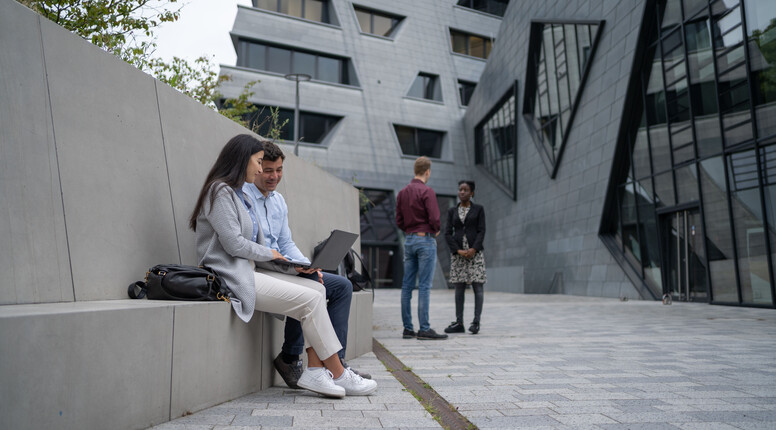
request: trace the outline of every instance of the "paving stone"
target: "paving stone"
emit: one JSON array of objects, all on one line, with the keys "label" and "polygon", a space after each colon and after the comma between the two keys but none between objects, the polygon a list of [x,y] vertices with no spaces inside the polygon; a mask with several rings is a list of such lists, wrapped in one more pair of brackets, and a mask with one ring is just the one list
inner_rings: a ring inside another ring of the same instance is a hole
[{"label": "paving stone", "polygon": [[[483,316],[487,329],[476,336],[456,336],[439,343],[400,339],[399,290],[376,290],[374,310],[374,337],[480,429],[599,429],[776,430],[776,316],[772,310],[732,308],[698,304],[676,304],[667,308],[657,303],[567,296],[520,295],[487,291]],[[274,387],[159,426],[155,430],[209,429],[228,430],[283,428],[425,428],[440,428],[420,403],[396,381],[372,353],[350,361],[350,365],[373,374],[379,385],[375,395],[331,400],[302,390]],[[451,291],[433,290],[431,304],[432,327],[445,327],[455,309]],[[655,324],[656,317],[683,329],[685,336],[679,340],[671,328]],[[238,419],[275,420],[262,423]]]}]

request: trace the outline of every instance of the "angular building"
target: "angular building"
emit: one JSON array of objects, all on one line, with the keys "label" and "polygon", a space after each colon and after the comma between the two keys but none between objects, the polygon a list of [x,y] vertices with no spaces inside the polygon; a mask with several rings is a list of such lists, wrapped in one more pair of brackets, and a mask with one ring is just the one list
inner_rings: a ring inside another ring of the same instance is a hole
[{"label": "angular building", "polygon": [[[238,55],[238,67],[221,67],[234,78],[224,93],[235,96],[246,82],[259,79],[252,101],[261,106],[280,106],[280,114],[294,122],[295,83],[283,76],[303,72],[312,78],[299,84],[301,119],[280,138],[293,145],[299,128],[299,154],[363,189],[369,201],[362,210],[362,245],[380,285],[390,285],[400,267],[400,235],[392,224],[393,196],[410,179],[412,160],[421,153],[434,159],[430,184],[437,192],[442,210],[454,204],[457,181],[465,178],[477,181],[475,200],[486,208],[488,224],[485,246],[490,290],[697,301],[719,304],[773,307],[776,243],[776,81],[776,3],[771,0],[695,0],[433,1],[255,0],[253,8],[240,8],[232,33]],[[447,253],[445,244],[439,244],[440,267],[437,285],[443,285]]]}]

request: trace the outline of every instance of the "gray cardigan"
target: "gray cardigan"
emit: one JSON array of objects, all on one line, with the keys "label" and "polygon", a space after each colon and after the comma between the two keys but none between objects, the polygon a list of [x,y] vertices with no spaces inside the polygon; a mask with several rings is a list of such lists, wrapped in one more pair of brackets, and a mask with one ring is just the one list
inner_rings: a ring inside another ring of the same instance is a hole
[{"label": "gray cardigan", "polygon": [[[223,279],[232,292],[231,304],[238,317],[247,323],[254,313],[256,299],[254,271],[254,261],[270,261],[273,257],[271,249],[263,245],[264,239],[262,229],[258,229],[258,243],[250,240],[253,230],[252,220],[241,199],[231,187],[222,182],[212,185],[205,199],[202,211],[197,218],[196,233],[196,245],[199,264],[214,269]],[[211,207],[210,193],[214,186],[217,190]]]}]

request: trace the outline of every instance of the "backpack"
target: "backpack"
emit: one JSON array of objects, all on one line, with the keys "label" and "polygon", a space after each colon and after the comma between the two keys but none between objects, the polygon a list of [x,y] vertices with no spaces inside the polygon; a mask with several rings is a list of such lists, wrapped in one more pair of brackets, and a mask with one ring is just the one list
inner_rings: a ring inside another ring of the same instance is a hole
[{"label": "backpack", "polygon": [[[350,280],[353,285],[353,291],[360,291],[369,288],[371,285],[371,277],[360,256],[355,250],[351,248],[344,258],[343,261],[346,277]],[[355,269],[355,259],[358,259],[361,266],[361,273],[358,273]]]}]

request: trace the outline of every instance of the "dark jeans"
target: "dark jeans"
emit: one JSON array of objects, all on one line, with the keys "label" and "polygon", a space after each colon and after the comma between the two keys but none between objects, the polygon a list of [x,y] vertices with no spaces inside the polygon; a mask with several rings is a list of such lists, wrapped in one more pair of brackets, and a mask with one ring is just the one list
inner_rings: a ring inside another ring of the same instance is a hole
[{"label": "dark jeans", "polygon": [[[465,291],[466,283],[455,283],[455,296],[456,316],[456,320],[463,323],[463,314],[465,295]],[[478,322],[479,324],[483,305],[483,283],[471,283],[474,294],[475,302],[474,318],[473,322]]]},{"label": "dark jeans", "polygon": [[[344,360],[348,331],[348,324],[353,288],[351,283],[348,279],[338,275],[323,272],[324,286],[326,290],[327,310],[334,330],[343,348],[337,354]],[[300,322],[292,318],[286,318],[284,341],[282,348],[283,352],[290,355],[301,355],[304,350],[304,339]],[[298,275],[318,282],[317,272],[309,275],[303,274]],[[319,357],[324,359],[329,357]]]}]

